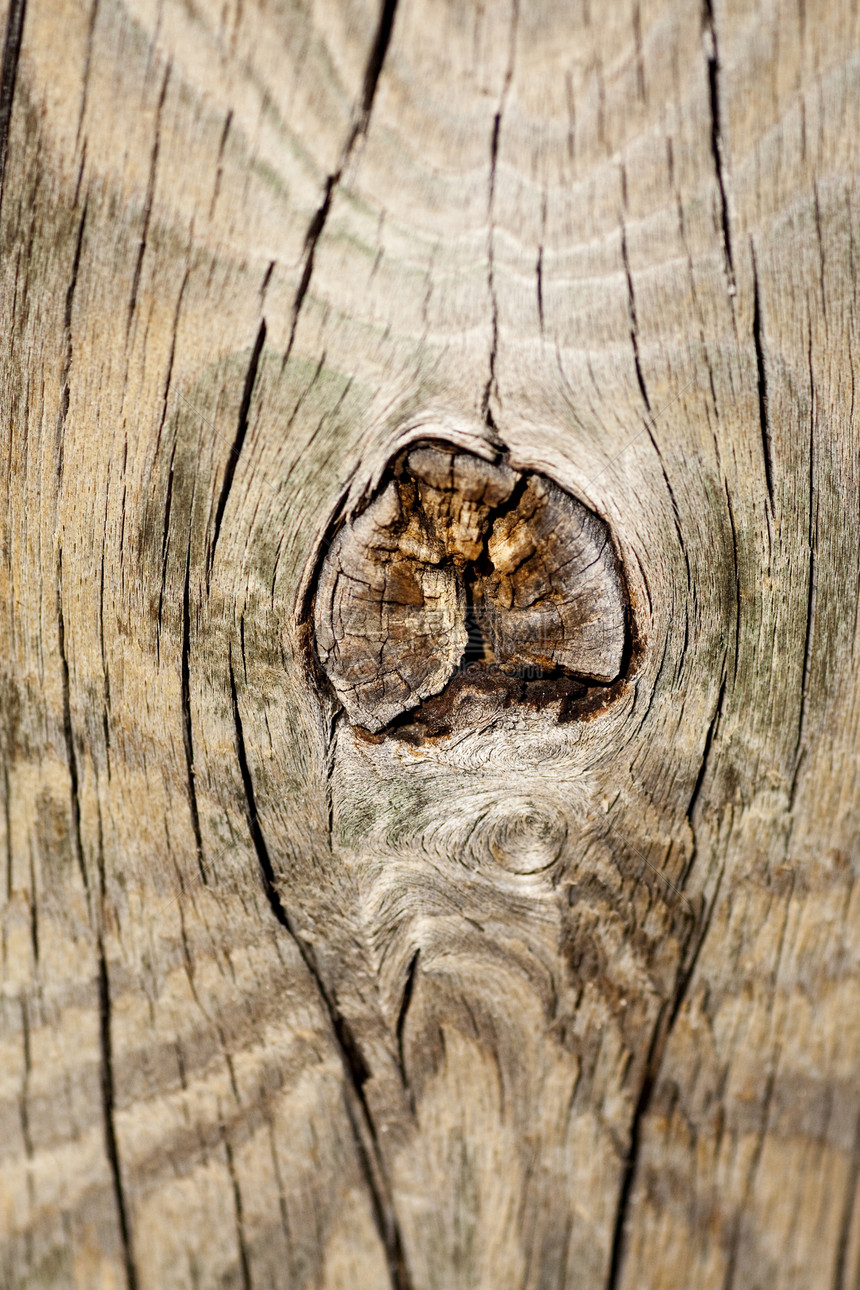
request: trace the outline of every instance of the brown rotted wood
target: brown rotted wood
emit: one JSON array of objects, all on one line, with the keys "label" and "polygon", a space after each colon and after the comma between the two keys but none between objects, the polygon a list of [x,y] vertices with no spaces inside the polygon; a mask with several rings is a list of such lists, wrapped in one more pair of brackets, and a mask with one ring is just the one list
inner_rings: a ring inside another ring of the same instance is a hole
[{"label": "brown rotted wood", "polygon": [[[14,0],[4,8],[0,106],[0,461],[0,798],[0,1281],[4,1286],[483,1287],[854,1287],[860,1276],[860,783],[858,777],[857,245],[858,27],[851,5],[619,4],[298,3],[285,8],[106,1],[68,13],[48,0]],[[445,629],[410,640],[408,703],[348,709],[325,639],[326,576],[339,558],[380,565],[390,577],[373,603],[423,611],[437,595]],[[561,655],[575,586],[560,575],[580,521],[601,572],[575,630],[601,605],[603,665]],[[478,511],[508,469],[521,481]]]}]

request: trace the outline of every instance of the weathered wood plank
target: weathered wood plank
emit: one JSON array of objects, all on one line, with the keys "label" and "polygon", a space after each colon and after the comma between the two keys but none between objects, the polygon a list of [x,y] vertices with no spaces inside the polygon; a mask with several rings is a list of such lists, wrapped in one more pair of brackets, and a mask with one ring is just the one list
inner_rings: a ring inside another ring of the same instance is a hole
[{"label": "weathered wood plank", "polygon": [[[634,1287],[851,1287],[860,1277],[860,940],[857,736],[858,464],[855,408],[858,34],[853,6],[629,4],[301,3],[274,6],[99,3],[82,10],[11,0],[0,80],[0,432],[2,436],[0,938],[0,1280],[9,1286]],[[352,727],[313,667],[309,598],[334,521],[361,509],[400,450],[415,440],[443,441],[554,480],[608,525],[629,596],[632,649],[606,699],[570,719],[491,690],[459,707],[445,734],[364,733]]]}]

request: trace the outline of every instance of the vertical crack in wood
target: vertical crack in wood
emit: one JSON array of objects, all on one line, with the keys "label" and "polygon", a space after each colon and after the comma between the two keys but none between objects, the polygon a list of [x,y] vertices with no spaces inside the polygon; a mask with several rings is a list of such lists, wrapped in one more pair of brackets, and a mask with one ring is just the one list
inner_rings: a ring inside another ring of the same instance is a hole
[{"label": "vertical crack in wood", "polygon": [[706,37],[706,53],[710,116],[711,123],[710,144],[720,201],[720,215],[726,271],[730,296],[734,296],[736,290],[732,248],[726,177],[724,171],[724,145],[721,118],[720,89],[720,68],[716,30],[713,8],[713,0],[704,0],[703,18]]},{"label": "vertical crack in wood", "polygon": [[79,223],[71,273],[64,306],[64,347],[63,360],[60,378],[60,405],[58,409],[56,422],[55,447],[57,462],[57,489],[61,486],[64,464],[65,433],[70,402],[70,377],[73,353],[72,336],[72,314],[82,251],[84,233],[87,217],[88,199],[85,199],[82,213]]},{"label": "vertical crack in wood", "polygon": [[[99,643],[103,677],[102,688],[102,727],[105,749],[105,758],[108,782],[111,780],[111,758],[110,713],[111,705],[110,678],[106,652],[104,628],[105,570],[105,551],[103,542],[100,560],[99,595]],[[106,488],[105,515],[103,521],[103,534],[107,534],[107,504],[108,492]]]},{"label": "vertical crack in wood", "polygon": [[488,285],[491,308],[491,344],[489,358],[489,372],[482,401],[482,418],[489,429],[495,433],[496,427],[492,416],[491,403],[493,392],[497,392],[496,367],[499,334],[498,317],[498,304],[495,280],[495,195],[498,154],[501,124],[514,69],[519,8],[518,0],[512,0],[510,39],[508,59],[497,111],[494,116],[490,145],[490,166],[488,186],[488,226],[487,259]]},{"label": "vertical crack in wood", "polygon": [[99,0],[93,0],[88,28],[86,53],[82,77],[82,85],[81,102],[78,117],[75,140],[75,152],[79,147],[88,98],[89,84],[95,26],[98,12]]},{"label": "vertical crack in wood", "polygon": [[305,236],[303,255],[304,259],[302,273],[293,305],[290,335],[282,363],[282,370],[287,364],[294,344],[300,313],[312,278],[316,249],[327,223],[334,194],[358,140],[366,135],[379,80],[392,35],[398,0],[383,0],[378,25],[365,67],[360,104],[354,114],[337,167],[325,180],[322,201],[312,217]]},{"label": "vertical crack in wood", "polygon": [[280,897],[276,884],[273,866],[258,815],[252,778],[248,761],[231,657],[228,662],[237,758],[243,787],[248,828],[258,862],[264,893],[273,915],[295,944],[327,1016],[345,1076],[345,1105],[362,1173],[367,1186],[376,1227],[385,1251],[389,1277],[394,1290],[412,1290],[412,1282],[407,1263],[399,1223],[382,1158],[376,1127],[364,1090],[371,1073],[360,1047],[322,976],[313,947],[300,936]]},{"label": "vertical crack in wood", "polygon": [[79,789],[79,772],[71,714],[70,685],[70,672],[66,650],[66,638],[62,599],[62,547],[58,551],[57,608],[58,622],[58,640],[61,665],[63,707],[63,726],[70,783],[70,807],[72,822],[72,842],[82,880],[96,940],[100,1054],[100,1080],[105,1146],[112,1182],[123,1254],[123,1262],[128,1290],[137,1290],[137,1276],[127,1204],[124,1190],[114,1116],[115,1094],[112,1059],[110,982],[102,932],[104,913],[104,878],[102,870],[100,889],[100,906],[95,906],[84,860]]},{"label": "vertical crack in wood", "polygon": [[224,513],[229,495],[234,479],[239,457],[247,434],[251,402],[257,378],[260,359],[266,336],[266,320],[262,317],[255,341],[245,379],[234,440],[226,461],[224,476],[216,508],[212,542],[208,553],[206,581],[208,590]]},{"label": "vertical crack in wood", "polygon": [[[693,921],[682,949],[681,961],[671,1002],[663,1005],[655,1024],[630,1130],[630,1140],[619,1193],[612,1239],[610,1267],[604,1290],[617,1290],[626,1249],[626,1223],[639,1165],[642,1129],[657,1086],[667,1045],[694,974],[700,952],[707,936],[718,900],[725,868],[724,863],[720,868],[706,912],[697,930]],[[706,735],[701,764],[685,814],[693,834],[693,856],[697,849],[696,831],[693,822],[693,814],[718,734],[723,711],[726,685],[725,655],[718,699]]]},{"label": "vertical crack in wood", "polygon": [[226,145],[233,119],[233,111],[231,107],[226,115],[218,150],[216,165],[216,174],[209,212],[209,220],[213,218],[220,190],[223,173],[223,161]]},{"label": "vertical crack in wood", "polygon": [[9,751],[8,746],[4,751],[3,774],[3,781],[4,791],[3,806],[5,837],[6,885],[6,898],[7,904],[11,901],[13,889],[13,857],[11,831],[11,789],[9,773]]},{"label": "vertical crack in wood", "polygon": [[39,968],[39,940],[38,903],[36,897],[36,883],[34,858],[32,845],[29,849],[30,914],[30,929],[31,945],[35,972],[38,974]]},{"label": "vertical crack in wood", "polygon": [[814,436],[816,408],[816,395],[812,359],[811,325],[808,336],[808,368],[810,396],[809,460],[808,469],[808,526],[807,533],[808,555],[808,582],[802,678],[797,734],[794,753],[795,768],[790,795],[790,808],[793,807],[805,720],[807,695],[811,662],[811,649],[816,597],[815,537],[814,533],[815,521]]},{"label": "vertical crack in wood", "polygon": [[[166,420],[175,358],[179,322],[184,297],[190,276],[191,268],[187,267],[178,293],[171,334],[171,342],[166,373],[161,414],[155,444],[155,456],[160,451],[161,439]],[[190,244],[189,254],[192,248]]]},{"label": "vertical crack in wood", "polygon": [[366,134],[379,80],[391,39],[398,0],[383,0],[379,21],[373,44],[369,54],[364,77],[361,116],[348,146],[349,152],[359,134]]},{"label": "vertical crack in wood", "polygon": [[155,129],[144,208],[144,219],[133,276],[128,309],[126,329],[126,340],[128,340],[136,307],[143,262],[145,254],[154,199],[157,167],[160,145],[161,120],[172,65],[168,62],[163,80],[156,112]]},{"label": "vertical crack in wood", "polygon": [[536,288],[539,325],[542,336],[544,332],[543,280],[543,246],[541,245],[538,250],[538,255],[536,265]]},{"label": "vertical crack in wood", "polygon": [[[683,537],[681,521],[676,499],[661,453],[652,429],[654,421],[651,410],[651,405],[640,361],[638,339],[638,323],[635,298],[626,242],[626,227],[622,216],[621,223],[621,251],[627,286],[630,335],[634,358],[634,365],[638,384],[646,409],[645,425],[649,438],[658,458],[665,483],[670,497],[673,510],[674,524],[685,564],[688,589],[692,588],[692,580],[688,554]],[[621,170],[622,203],[626,205],[626,172],[622,165]]]},{"label": "vertical crack in wood", "polygon": [[221,1128],[227,1166],[233,1193],[236,1233],[243,1290],[252,1290],[252,1280],[250,1272],[250,1265],[244,1230],[242,1198],[236,1171],[232,1148],[222,1123]]},{"label": "vertical crack in wood", "polygon": [[753,241],[751,237],[750,247],[753,283],[753,320],[752,325],[753,339],[756,357],[759,418],[767,492],[771,510],[773,513],[772,445],[768,414],[769,410],[766,359],[763,340],[759,282]]},{"label": "vertical crack in wood", "polygon": [[168,467],[168,475],[164,509],[164,518],[162,530],[161,557],[161,574],[158,606],[156,618],[156,663],[160,667],[160,647],[163,613],[163,605],[166,588],[170,522],[172,510],[172,499],[174,479],[174,466],[179,434],[175,432]]},{"label": "vertical crack in wood", "polygon": [[[62,603],[62,547],[58,551],[57,608],[58,628],[58,646],[60,655],[63,714],[63,729],[70,783],[70,811],[72,823],[72,844],[83,887],[90,905],[90,888],[84,860],[82,841],[78,767],[71,716],[70,685],[70,672],[66,650],[66,639],[64,615]],[[93,912],[90,907],[91,918]]]},{"label": "vertical crack in wood", "polygon": [[487,256],[488,262],[488,285],[491,308],[491,344],[489,356],[489,371],[482,402],[482,416],[485,423],[493,430],[492,416],[490,404],[495,381],[495,367],[498,343],[498,309],[494,273],[494,205],[495,181],[501,113],[501,109],[495,113],[491,138],[488,210],[489,227]]},{"label": "vertical crack in wood", "polygon": [[[29,1099],[30,1095],[30,1082],[32,1070],[32,1058],[30,1036],[29,1008],[26,996],[22,994],[20,1000],[23,1056],[24,1060],[19,1098],[21,1131],[27,1159],[32,1162],[34,1151],[30,1121]],[[30,1203],[33,1203],[32,1189],[33,1185],[32,1175],[28,1170],[28,1188],[30,1192]]]},{"label": "vertical crack in wood", "polygon": [[688,992],[701,949],[707,936],[720,891],[724,872],[722,864],[707,912],[697,931],[695,922],[691,922],[689,932],[682,947],[681,960],[672,997],[663,1002],[655,1022],[638,1097],[631,1122],[628,1148],[618,1195],[611,1247],[610,1265],[604,1290],[618,1290],[626,1248],[626,1225],[639,1167],[643,1127],[659,1082],[663,1061],[674,1026]]},{"label": "vertical crack in wood", "polygon": [[199,873],[203,885],[207,884],[200,819],[196,790],[190,692],[190,534],[185,566],[182,608],[181,659],[181,694],[182,728],[190,813],[195,842]]},{"label": "vertical crack in wood", "polygon": [[410,1090],[410,1083],[405,1063],[404,1046],[404,1037],[406,1020],[413,995],[420,953],[420,947],[414,953],[409,963],[396,1025],[396,1037],[399,1068],[404,1089]]},{"label": "vertical crack in wood", "polygon": [[543,282],[543,274],[544,246],[546,241],[547,223],[547,192],[545,188],[542,199],[541,214],[541,232],[536,265],[536,291],[539,327],[541,336],[543,339],[545,328]]},{"label": "vertical crack in wood", "polygon": [[641,13],[639,0],[637,0],[633,8],[632,21],[633,25],[636,71],[637,95],[644,104],[646,97],[643,49],[641,23]]},{"label": "vertical crack in wood", "polygon": [[122,1179],[120,1159],[115,1124],[115,1091],[112,1058],[110,986],[106,957],[101,932],[97,935],[98,959],[98,976],[101,1064],[101,1084],[106,1145],[112,1177],[119,1222],[125,1272],[128,1290],[136,1290],[138,1281],[133,1252],[132,1237]]},{"label": "vertical crack in wood", "polygon": [[706,735],[700,767],[685,813],[686,817],[692,828],[692,819],[708,766],[714,739],[717,733],[722,716],[726,685],[725,658],[724,654],[723,671],[717,702]]},{"label": "vertical crack in wood", "polygon": [[825,334],[827,333],[827,311],[825,285],[825,259],[818,182],[813,183],[813,208],[819,257],[819,286],[821,298],[822,312]]},{"label": "vertical crack in wood", "polygon": [[855,1123],[854,1139],[850,1163],[848,1180],[844,1195],[843,1207],[838,1231],[832,1290],[849,1290],[848,1279],[848,1252],[853,1218],[860,1179],[860,1111],[858,1111]]},{"label": "vertical crack in wood", "polygon": [[[634,365],[638,384],[649,418],[651,417],[651,406],[641,367],[638,342],[638,327],[635,298],[627,248],[625,223],[622,218],[621,225],[621,251],[627,286],[629,328],[634,360]],[[622,166],[622,179],[625,172]]]},{"label": "vertical crack in wood", "polygon": [[2,208],[6,164],[8,156],[8,142],[12,108],[14,97],[26,9],[26,0],[11,0],[7,20],[0,73],[0,212]]},{"label": "vertical crack in wood", "polygon": [[688,554],[683,536],[680,514],[673,488],[670,482],[663,458],[651,428],[651,421],[646,419],[645,425],[652,447],[657,455],[664,481],[668,491],[672,507],[674,524],[679,545],[685,564],[688,591],[692,589],[692,577]]},{"label": "vertical crack in wood", "polygon": [[[755,1143],[744,1178],[742,1194],[735,1211],[728,1248],[727,1266],[723,1281],[722,1290],[733,1290],[737,1272],[737,1264],[743,1225],[749,1205],[769,1129],[776,1078],[782,1052],[782,1041],[777,1038],[772,1044]],[[795,886],[795,875],[792,871],[778,943],[769,983],[771,998],[775,997],[784,950],[791,903]],[[773,1007],[768,1013],[773,1018]]]},{"label": "vertical crack in wood", "polygon": [[343,166],[343,161],[338,169],[327,177],[324,188],[324,196],[321,204],[316,210],[306,233],[304,245],[304,263],[301,277],[294,301],[290,334],[287,347],[282,364],[282,370],[289,359],[294,343],[300,314],[310,283],[313,271],[316,248],[326,224],[331,205],[333,190],[340,178]]},{"label": "vertical crack in wood", "polygon": [[658,1072],[666,1030],[667,1000],[662,1005],[653,1029],[642,1080],[630,1128],[629,1143],[621,1180],[612,1237],[609,1273],[606,1282],[606,1290],[617,1290],[625,1246],[625,1226],[639,1158],[642,1124],[650,1103]]},{"label": "vertical crack in wood", "polygon": [[741,580],[738,553],[737,530],[728,482],[724,478],[724,488],[732,542],[733,563],[735,575],[734,582],[735,632],[733,667],[733,678],[737,679],[740,650],[741,628]]}]

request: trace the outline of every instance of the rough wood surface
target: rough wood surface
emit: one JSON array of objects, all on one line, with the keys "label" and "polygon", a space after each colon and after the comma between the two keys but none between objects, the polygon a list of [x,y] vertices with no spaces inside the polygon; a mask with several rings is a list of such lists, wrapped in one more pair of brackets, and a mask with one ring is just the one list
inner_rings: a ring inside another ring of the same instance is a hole
[{"label": "rough wood surface", "polygon": [[[313,639],[318,661],[349,721],[376,734],[432,696],[438,696],[437,710],[460,697],[459,672],[467,666],[489,692],[511,693],[510,675],[526,673],[544,681],[540,704],[545,708],[553,689],[566,690],[569,677],[608,683],[618,679],[625,651],[628,607],[606,523],[556,485],[538,475],[522,475],[504,461],[487,461],[439,444],[421,444],[396,459],[377,496],[355,515],[344,519],[323,558],[313,596]],[[472,715],[461,711],[467,729]]]},{"label": "rough wood surface", "polygon": [[[860,639],[860,438],[856,410],[860,27],[856,5],[657,0],[486,5],[458,0],[294,0],[290,3],[0,0],[0,445],[0,857],[0,1283],[5,1287],[394,1287],[398,1290],[855,1289],[860,1283]],[[487,460],[504,444],[520,470],[553,481],[609,526],[631,607],[630,659],[599,701],[580,696],[568,709],[464,681],[454,723],[432,712],[420,731],[361,734],[317,682],[307,611],[332,525],[376,492],[391,461],[420,438]]]}]

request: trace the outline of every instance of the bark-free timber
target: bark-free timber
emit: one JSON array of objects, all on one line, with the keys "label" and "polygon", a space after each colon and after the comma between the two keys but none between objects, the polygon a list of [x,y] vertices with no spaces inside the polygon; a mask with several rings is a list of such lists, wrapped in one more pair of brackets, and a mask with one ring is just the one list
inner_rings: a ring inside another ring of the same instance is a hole
[{"label": "bark-free timber", "polygon": [[[860,1281],[860,642],[860,438],[856,410],[860,29],[852,4],[536,3],[328,0],[288,5],[5,1],[0,79],[0,580],[0,968],[0,1283],[5,1287],[361,1287],[403,1290],[855,1289]],[[329,540],[377,491],[391,462],[417,441],[439,443],[557,485],[606,525],[623,578],[626,636],[618,678],[560,696],[470,679],[421,703],[421,721],[368,733],[347,718],[319,670],[312,611]]]}]

